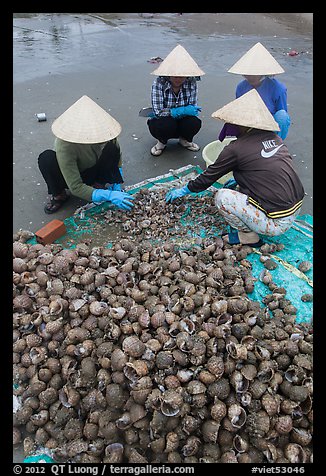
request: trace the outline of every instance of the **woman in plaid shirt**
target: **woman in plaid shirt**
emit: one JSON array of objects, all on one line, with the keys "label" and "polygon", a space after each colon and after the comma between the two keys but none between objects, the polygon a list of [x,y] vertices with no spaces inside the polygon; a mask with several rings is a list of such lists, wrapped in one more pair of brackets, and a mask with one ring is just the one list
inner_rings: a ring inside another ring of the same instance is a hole
[{"label": "woman in plaid shirt", "polygon": [[152,86],[151,95],[152,107],[154,116],[147,121],[151,135],[158,140],[157,144],[151,149],[151,154],[155,156],[161,155],[169,139],[178,137],[180,145],[192,151],[199,151],[199,146],[192,141],[195,134],[197,134],[201,127],[201,121],[198,117],[200,109],[197,105],[197,80],[199,76],[205,74],[198,66],[184,48],[180,45],[177,45],[153,73],[158,76],[154,81]]}]

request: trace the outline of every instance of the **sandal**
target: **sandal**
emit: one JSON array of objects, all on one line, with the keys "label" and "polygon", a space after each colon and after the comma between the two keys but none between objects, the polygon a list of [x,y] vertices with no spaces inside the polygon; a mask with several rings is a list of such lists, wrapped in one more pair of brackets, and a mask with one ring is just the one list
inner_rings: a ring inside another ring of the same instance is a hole
[{"label": "sandal", "polygon": [[179,138],[179,143],[180,145],[188,150],[193,151],[198,151],[200,148],[196,143],[192,142],[190,142],[182,138]]},{"label": "sandal", "polygon": [[152,155],[157,156],[161,155],[166,146],[165,144],[163,148],[159,146],[162,145],[162,144],[158,142],[153,148],[152,146],[151,153]]},{"label": "sandal", "polygon": [[65,195],[63,198],[57,199],[59,198],[55,199],[53,196],[50,200],[45,206],[44,209],[45,213],[50,214],[57,212],[70,197],[69,195]]},{"label": "sandal", "polygon": [[221,236],[228,236],[228,241],[226,241],[229,245],[241,244],[249,246],[255,248],[261,247],[264,243],[260,238],[258,242],[252,243],[241,243],[239,237],[238,231],[230,226],[230,231],[222,234]]}]

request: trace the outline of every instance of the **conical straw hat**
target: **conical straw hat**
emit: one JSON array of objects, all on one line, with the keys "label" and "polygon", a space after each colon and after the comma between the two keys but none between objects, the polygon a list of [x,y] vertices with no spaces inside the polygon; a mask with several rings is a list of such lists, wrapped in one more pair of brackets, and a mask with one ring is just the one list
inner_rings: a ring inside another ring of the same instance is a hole
[{"label": "conical straw hat", "polygon": [[247,75],[274,75],[284,73],[284,69],[280,65],[262,44],[258,42],[239,59],[228,71],[228,72],[236,74]]},{"label": "conical straw hat", "polygon": [[187,77],[200,76],[205,74],[203,70],[201,70],[197,64],[185,49],[181,45],[177,45],[166,57],[156,70],[154,70],[151,74],[162,76],[182,76]]},{"label": "conical straw hat", "polygon": [[121,125],[103,109],[92,100],[88,96],[84,95],[71,106],[52,123],[52,131],[55,136],[65,141],[84,144],[105,142],[117,137],[121,131]]},{"label": "conical straw hat", "polygon": [[280,130],[278,123],[274,119],[272,115],[255,89],[253,89],[219,109],[212,114],[212,118],[220,119],[228,123],[265,130],[276,131]]}]

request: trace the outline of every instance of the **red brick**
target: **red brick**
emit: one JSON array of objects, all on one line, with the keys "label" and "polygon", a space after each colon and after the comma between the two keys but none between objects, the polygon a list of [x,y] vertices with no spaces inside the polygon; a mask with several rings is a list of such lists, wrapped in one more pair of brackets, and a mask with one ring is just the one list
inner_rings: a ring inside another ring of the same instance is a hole
[{"label": "red brick", "polygon": [[37,242],[45,245],[53,242],[62,236],[66,233],[66,228],[64,222],[56,219],[54,219],[35,233],[36,238]]}]

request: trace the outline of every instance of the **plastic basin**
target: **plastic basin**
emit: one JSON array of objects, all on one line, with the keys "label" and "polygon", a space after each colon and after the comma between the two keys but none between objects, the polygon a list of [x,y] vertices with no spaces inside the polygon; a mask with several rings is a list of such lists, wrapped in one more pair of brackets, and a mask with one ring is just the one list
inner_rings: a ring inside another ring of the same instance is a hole
[{"label": "plastic basin", "polygon": [[[236,139],[236,137],[231,137],[229,138],[225,138],[222,142],[218,140],[212,142],[207,144],[202,151],[202,156],[205,162],[207,167],[215,162],[218,156],[226,145],[227,145],[232,141]],[[219,178],[217,182],[223,184],[229,179],[233,178],[233,173],[231,172]]]}]

